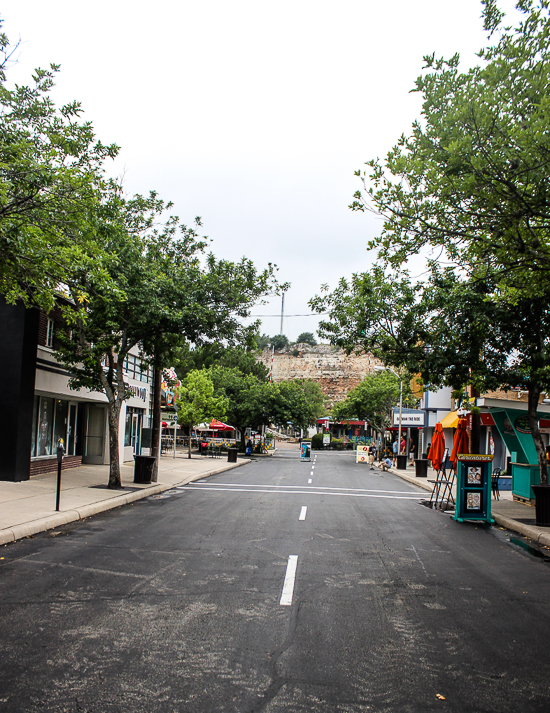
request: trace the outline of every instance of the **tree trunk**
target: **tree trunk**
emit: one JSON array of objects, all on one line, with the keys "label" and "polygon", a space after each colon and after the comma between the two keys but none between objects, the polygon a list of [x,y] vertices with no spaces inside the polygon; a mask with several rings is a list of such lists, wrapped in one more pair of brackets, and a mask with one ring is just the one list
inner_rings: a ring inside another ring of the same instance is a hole
[{"label": "tree trunk", "polygon": [[156,458],[152,479],[154,482],[158,482],[158,469],[160,454],[161,424],[161,389],[162,371],[158,368],[154,368],[153,395],[152,433],[151,451],[151,455]]},{"label": "tree trunk", "polygon": [[119,428],[121,404],[119,402],[109,403],[109,413],[108,417],[109,427],[109,443],[110,465],[108,488],[112,489],[121,489],[119,442]]},{"label": "tree trunk", "polygon": [[530,383],[528,397],[528,416],[531,432],[534,440],[539,462],[541,477],[541,484],[548,485],[548,466],[545,449],[538,423],[537,412],[541,388]]}]

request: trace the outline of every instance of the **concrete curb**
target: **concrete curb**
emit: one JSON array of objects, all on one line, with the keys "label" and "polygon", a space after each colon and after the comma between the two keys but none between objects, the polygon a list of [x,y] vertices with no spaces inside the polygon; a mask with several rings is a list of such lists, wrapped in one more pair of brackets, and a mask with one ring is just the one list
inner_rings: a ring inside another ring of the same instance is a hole
[{"label": "concrete curb", "polygon": [[389,472],[412,484],[416,485],[421,488],[427,491],[432,492],[432,488],[431,484],[427,483],[426,479],[408,475],[405,471],[401,471],[393,468],[389,468],[387,472]]},{"label": "concrete curb", "polygon": [[550,534],[542,532],[535,526],[525,524],[511,518],[496,513],[492,513],[492,516],[496,524],[525,536],[540,544],[550,546]]},{"label": "concrete curb", "polygon": [[204,473],[184,477],[177,483],[152,485],[130,493],[125,493],[111,498],[74,509],[67,510],[32,521],[1,530],[0,531],[0,545],[5,544],[77,521],[82,520],[108,510],[123,506],[147,497],[164,492],[173,488],[245,465],[251,461],[248,459],[243,459],[234,464],[227,464],[224,468],[211,470]]}]

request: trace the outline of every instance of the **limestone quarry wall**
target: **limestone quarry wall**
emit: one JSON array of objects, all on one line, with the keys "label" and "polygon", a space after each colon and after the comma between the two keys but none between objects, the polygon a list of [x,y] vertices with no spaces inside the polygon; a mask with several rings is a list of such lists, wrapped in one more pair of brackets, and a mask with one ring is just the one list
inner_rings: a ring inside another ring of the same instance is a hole
[{"label": "limestone quarry wall", "polygon": [[[257,357],[268,369],[272,369],[272,375],[275,382],[293,379],[311,379],[319,384],[330,405],[345,398],[346,394],[358,384],[373,367],[382,363],[370,354],[353,355],[347,356],[344,351],[329,345],[320,345],[313,347],[306,345],[295,345],[273,354],[270,349],[266,349]],[[296,350],[298,355],[292,354]]]}]

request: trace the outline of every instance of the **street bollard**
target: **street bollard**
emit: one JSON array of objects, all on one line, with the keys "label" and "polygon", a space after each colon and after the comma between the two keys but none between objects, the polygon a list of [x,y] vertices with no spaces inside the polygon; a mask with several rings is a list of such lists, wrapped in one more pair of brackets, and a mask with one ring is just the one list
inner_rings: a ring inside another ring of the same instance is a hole
[{"label": "street bollard", "polygon": [[57,461],[58,465],[57,474],[57,481],[56,504],[56,511],[59,511],[60,499],[61,479],[61,475],[62,463],[65,450],[63,443],[63,439],[59,439],[57,450]]}]

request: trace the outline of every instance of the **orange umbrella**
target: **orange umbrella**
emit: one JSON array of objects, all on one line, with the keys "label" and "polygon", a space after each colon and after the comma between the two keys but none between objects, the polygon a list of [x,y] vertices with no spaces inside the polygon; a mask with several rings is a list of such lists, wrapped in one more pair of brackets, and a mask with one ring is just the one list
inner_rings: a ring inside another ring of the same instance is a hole
[{"label": "orange umbrella", "polygon": [[451,463],[456,467],[457,455],[460,454],[465,454],[469,453],[469,446],[467,430],[467,418],[460,418],[456,432],[455,432],[453,448],[450,458]]},{"label": "orange umbrella", "polygon": [[439,471],[441,469],[443,457],[445,449],[445,440],[442,425],[439,421],[436,425],[431,443],[430,450],[427,457],[432,463],[432,468]]}]

